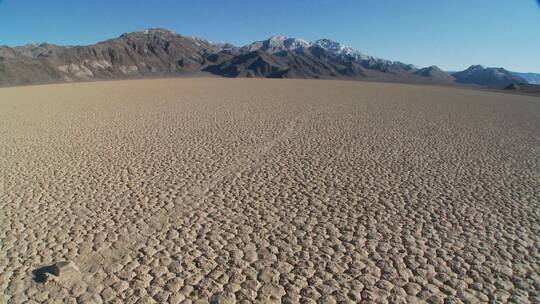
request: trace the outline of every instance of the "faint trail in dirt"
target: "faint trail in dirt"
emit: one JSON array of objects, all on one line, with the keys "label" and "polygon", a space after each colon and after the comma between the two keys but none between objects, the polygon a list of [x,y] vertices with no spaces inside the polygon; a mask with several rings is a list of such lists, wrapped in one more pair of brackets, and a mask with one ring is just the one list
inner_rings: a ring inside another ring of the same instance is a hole
[{"label": "faint trail in dirt", "polygon": [[[320,113],[328,107],[325,107],[318,110],[314,109],[296,117],[288,123],[284,130],[277,136],[260,147],[240,158],[232,164],[218,171],[203,183],[196,185],[182,193],[179,197],[175,199],[176,202],[172,212],[161,209],[157,212],[147,217],[141,218],[134,223],[126,223],[117,227],[119,231],[128,224],[139,226],[143,223],[150,228],[136,236],[131,236],[129,241],[115,242],[114,247],[106,247],[101,250],[97,250],[85,258],[78,261],[79,264],[87,264],[88,261],[99,260],[99,264],[104,265],[109,263],[113,260],[119,260],[139,243],[151,236],[160,229],[165,218],[177,218],[188,213],[201,210],[205,207],[203,203],[209,191],[226,178],[233,175],[249,169],[255,165],[260,157],[273,149],[278,143],[291,138],[304,120]],[[188,201],[192,203],[184,204],[181,209],[177,203]],[[78,210],[78,214],[84,214],[84,210]],[[152,179],[157,179],[162,175],[158,175]]]}]

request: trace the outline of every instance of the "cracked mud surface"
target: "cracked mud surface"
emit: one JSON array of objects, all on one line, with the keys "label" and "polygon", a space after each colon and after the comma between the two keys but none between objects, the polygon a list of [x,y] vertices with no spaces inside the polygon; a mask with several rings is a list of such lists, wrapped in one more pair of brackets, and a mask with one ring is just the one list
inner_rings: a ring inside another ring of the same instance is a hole
[{"label": "cracked mud surface", "polygon": [[[15,303],[352,303],[423,303],[540,302],[540,207],[540,98],[438,87],[338,81],[223,79],[173,79],[87,83],[0,89],[0,285],[3,292],[0,302]],[[80,271],[65,279],[40,283],[32,280],[32,270],[63,260],[73,261]]]}]

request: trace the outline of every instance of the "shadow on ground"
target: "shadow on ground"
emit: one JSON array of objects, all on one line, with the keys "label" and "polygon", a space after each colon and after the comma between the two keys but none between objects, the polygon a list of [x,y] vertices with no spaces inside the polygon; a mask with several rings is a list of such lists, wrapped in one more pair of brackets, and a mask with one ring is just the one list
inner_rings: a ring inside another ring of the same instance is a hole
[{"label": "shadow on ground", "polygon": [[32,271],[32,278],[35,282],[40,283],[44,283],[47,279],[47,273],[56,275],[56,271],[54,265],[47,265],[49,266],[45,266],[37,268]]}]

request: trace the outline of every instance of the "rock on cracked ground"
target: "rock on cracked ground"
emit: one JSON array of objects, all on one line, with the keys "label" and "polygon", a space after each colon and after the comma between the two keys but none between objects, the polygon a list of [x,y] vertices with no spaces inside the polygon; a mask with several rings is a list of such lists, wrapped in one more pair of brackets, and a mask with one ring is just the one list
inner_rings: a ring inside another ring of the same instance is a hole
[{"label": "rock on cracked ground", "polygon": [[[5,303],[316,303],[485,303],[492,302],[539,303],[540,167],[540,98],[441,87],[338,81],[223,79],[171,79],[102,82],[0,89],[0,255],[0,283]],[[36,270],[67,260],[69,274],[44,275],[45,281],[36,278]]]}]

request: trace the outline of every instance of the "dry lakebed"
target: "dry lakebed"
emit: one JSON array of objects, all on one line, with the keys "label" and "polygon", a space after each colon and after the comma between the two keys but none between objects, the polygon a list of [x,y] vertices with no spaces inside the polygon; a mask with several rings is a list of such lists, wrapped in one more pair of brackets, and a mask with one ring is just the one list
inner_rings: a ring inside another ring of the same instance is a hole
[{"label": "dry lakebed", "polygon": [[448,87],[352,81],[188,78],[99,82],[5,88],[0,91],[0,303],[508,303],[540,303],[540,98]]}]

